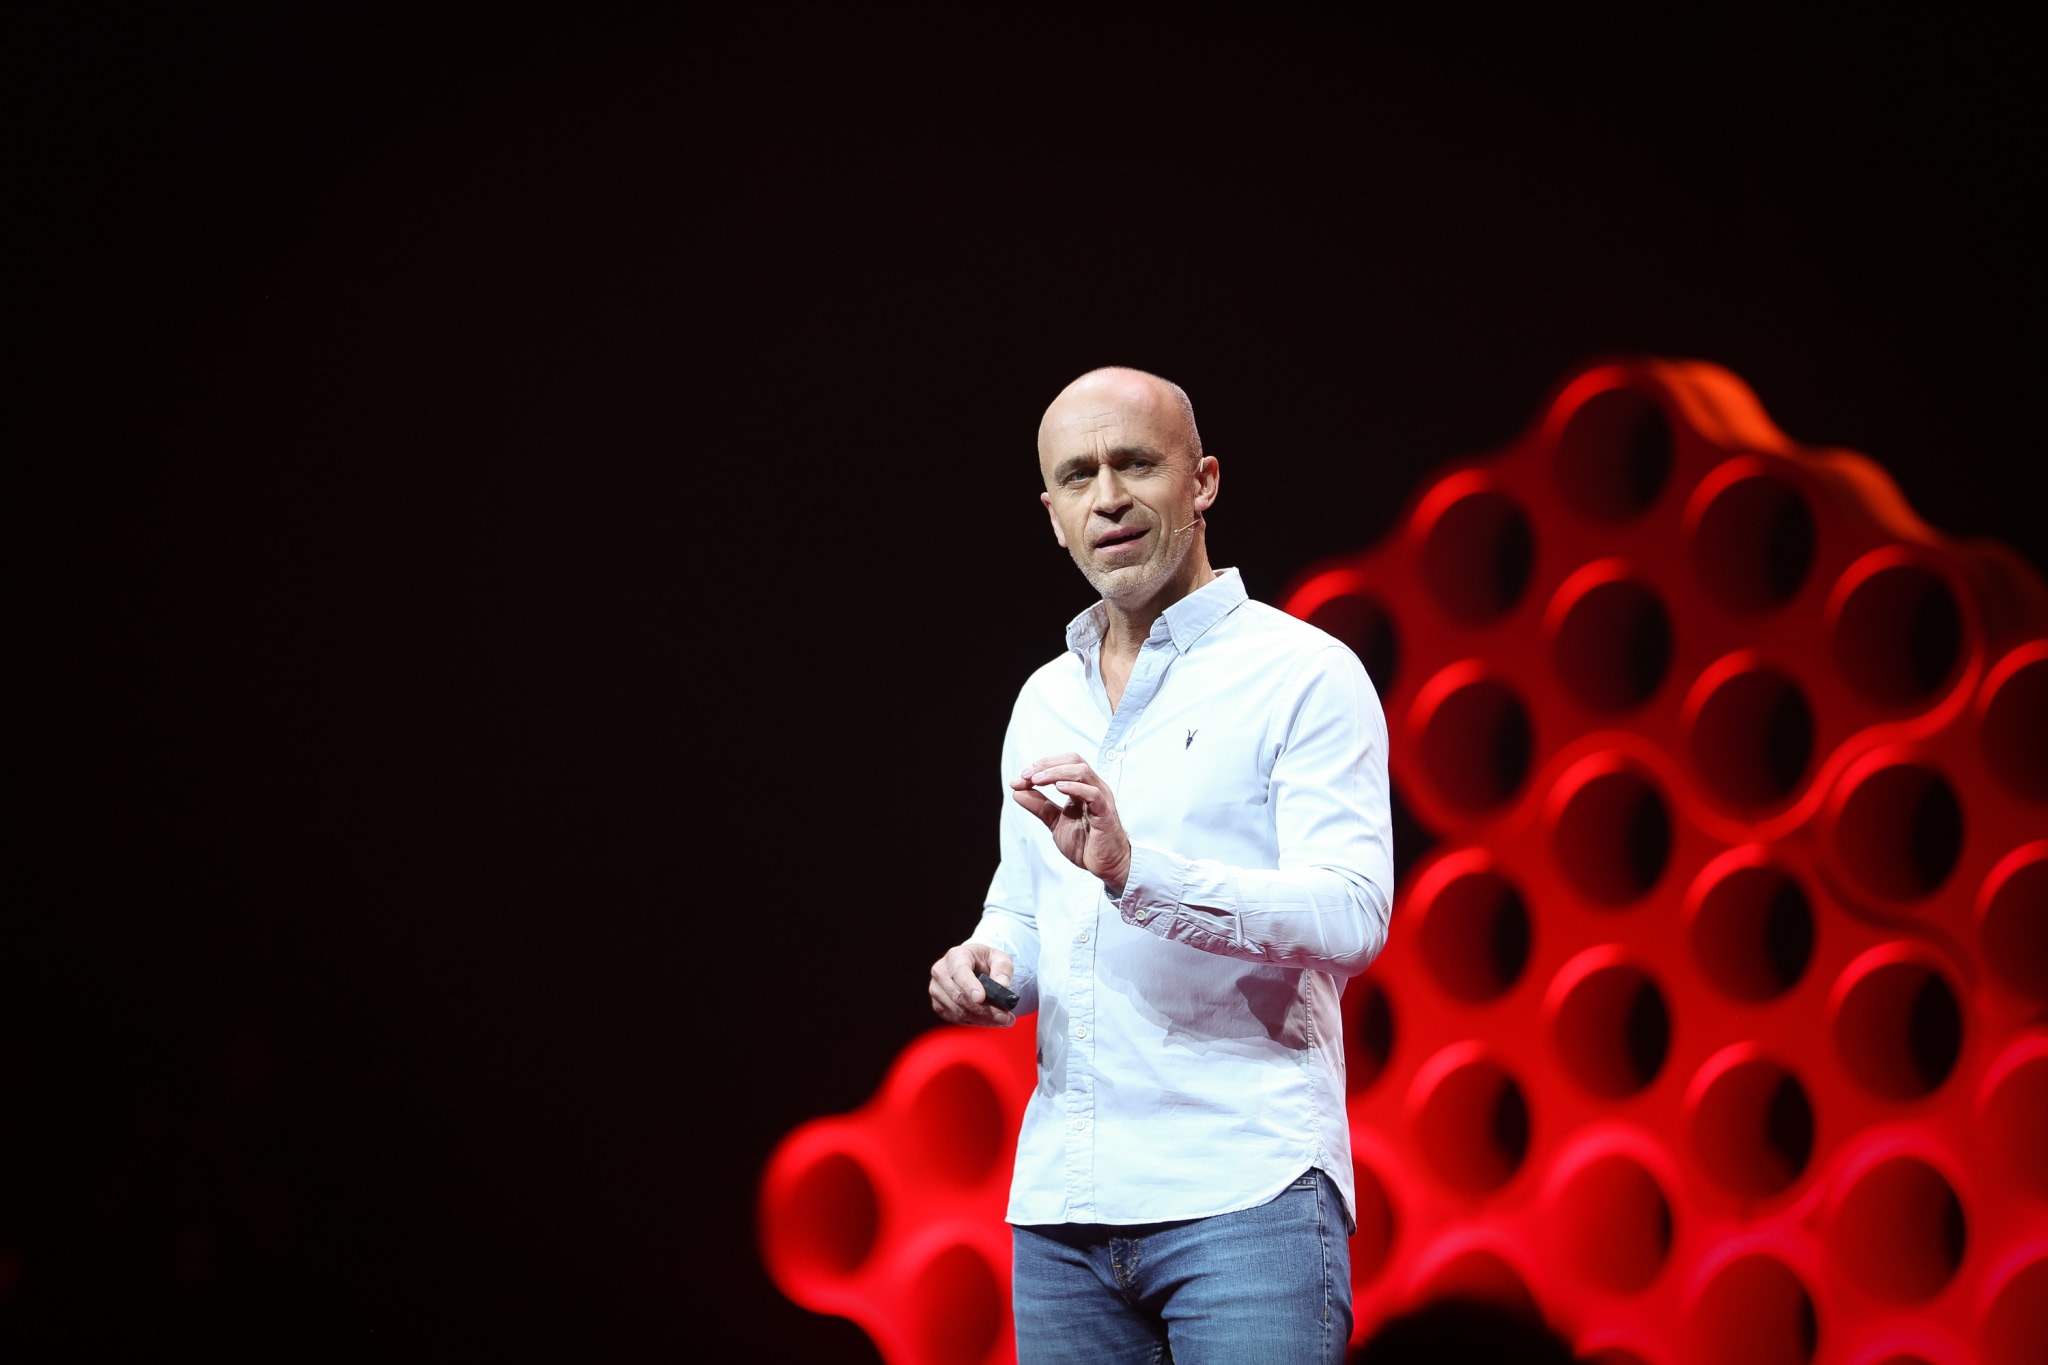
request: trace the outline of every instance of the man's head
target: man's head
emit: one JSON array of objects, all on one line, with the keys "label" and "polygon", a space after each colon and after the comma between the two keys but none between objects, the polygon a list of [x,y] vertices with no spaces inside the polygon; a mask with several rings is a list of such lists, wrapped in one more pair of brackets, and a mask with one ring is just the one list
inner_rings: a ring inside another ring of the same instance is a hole
[{"label": "man's head", "polygon": [[1058,540],[1094,587],[1111,603],[1131,609],[1168,604],[1210,579],[1202,515],[1216,499],[1220,475],[1216,459],[1203,454],[1189,399],[1177,385],[1139,370],[1112,367],[1088,372],[1067,386],[1046,410],[1038,432],[1039,459],[1046,490],[1041,496]]}]

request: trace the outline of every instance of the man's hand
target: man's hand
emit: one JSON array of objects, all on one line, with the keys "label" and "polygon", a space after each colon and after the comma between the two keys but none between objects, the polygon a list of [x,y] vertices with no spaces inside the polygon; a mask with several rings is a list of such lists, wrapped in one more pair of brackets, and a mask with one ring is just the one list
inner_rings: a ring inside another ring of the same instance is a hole
[{"label": "man's hand", "polygon": [[929,995],[933,1011],[948,1022],[967,1025],[1008,1027],[1015,1023],[1015,1015],[988,1004],[976,974],[984,972],[1003,986],[1012,985],[1014,965],[1010,957],[999,950],[977,943],[966,943],[950,949],[931,969]]},{"label": "man's hand", "polygon": [[[1121,897],[1130,872],[1131,846],[1117,813],[1113,793],[1078,754],[1069,753],[1038,760],[1011,782],[1013,800],[1046,823],[1059,850],[1073,863],[1102,880],[1112,897]],[[1050,785],[1069,799],[1064,806],[1055,803],[1036,789]]]}]

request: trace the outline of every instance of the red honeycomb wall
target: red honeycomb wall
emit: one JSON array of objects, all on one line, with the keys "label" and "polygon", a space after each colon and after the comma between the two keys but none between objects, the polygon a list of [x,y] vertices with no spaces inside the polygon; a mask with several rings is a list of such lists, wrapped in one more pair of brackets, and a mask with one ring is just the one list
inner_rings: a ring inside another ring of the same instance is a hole
[{"label": "red honeycomb wall", "polygon": [[[1389,949],[1346,993],[1350,1107],[1361,1208],[1353,1252],[1358,1334],[1444,1293],[1490,1296],[1536,1314],[1604,1365],[1806,1362],[2037,1365],[2048,1358],[2048,601],[2038,576],[2000,546],[1949,540],[1919,522],[1884,473],[1859,455],[1794,446],[1734,375],[1702,363],[1628,359],[1570,375],[1519,441],[1437,476],[1383,544],[1305,575],[1284,605],[1351,643],[1371,670],[1390,718],[1394,780],[1407,808],[1442,840],[1403,877]],[[1004,1205],[1011,1147],[1031,1078],[1031,1035],[1020,1030],[934,1032],[908,1047],[869,1106],[795,1131],[773,1155],[761,1187],[759,1238],[771,1275],[798,1304],[855,1319],[893,1365],[995,1365],[1012,1360]]]}]

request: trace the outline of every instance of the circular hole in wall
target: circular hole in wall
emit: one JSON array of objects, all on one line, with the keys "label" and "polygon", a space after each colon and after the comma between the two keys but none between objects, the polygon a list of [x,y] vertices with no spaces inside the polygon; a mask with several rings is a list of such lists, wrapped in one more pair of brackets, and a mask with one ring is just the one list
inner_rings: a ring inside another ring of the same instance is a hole
[{"label": "circular hole in wall", "polygon": [[1670,1014],[1662,991],[1650,977],[1631,964],[1613,964],[1590,971],[1570,987],[1558,1009],[1555,1024],[1557,1049],[1568,1073],[1587,1090],[1606,1099],[1623,1099],[1641,1092],[1655,1080],[1665,1062],[1670,1038]]},{"label": "circular hole in wall", "polygon": [[1733,1064],[1713,1078],[1700,1097],[1691,1119],[1693,1147],[1702,1168],[1717,1185],[1740,1199],[1755,1200],[1771,1197],[1790,1187],[1804,1172],[1813,1147],[1813,1111],[1803,1085],[1788,1071],[1769,1059],[1751,1058]]},{"label": "circular hole in wall", "polygon": [[1565,612],[1552,645],[1554,663],[1565,689],[1583,706],[1599,713],[1617,714],[1637,708],[1652,698],[1665,677],[1672,653],[1672,625],[1661,601],[1652,589],[1634,580],[1619,579],[1597,584],[1578,597]]},{"label": "circular hole in wall", "polygon": [[1431,783],[1449,804],[1469,813],[1482,813],[1503,806],[1515,796],[1527,774],[1532,746],[1532,733],[1528,714],[1516,692],[1493,678],[1478,678],[1454,689],[1429,713],[1421,740],[1422,761]]},{"label": "circular hole in wall", "polygon": [[2048,1341],[2048,1257],[2031,1262],[2012,1274],[1994,1294],[1982,1318],[1982,1344],[1986,1365],[2040,1365],[2043,1343]]},{"label": "circular hole in wall", "polygon": [[1595,1159],[1573,1175],[1562,1193],[1562,1243],[1571,1266],[1585,1279],[1617,1294],[1633,1294],[1649,1286],[1663,1268],[1673,1241],[1671,1207],[1656,1179],[1641,1164],[1626,1156],[1615,1154]]},{"label": "circular hole in wall", "polygon": [[1894,901],[1912,901],[1931,895],[1944,883],[1960,856],[1963,838],[1963,812],[1952,787],[1940,772],[1915,762],[1899,762],[1862,775],[1841,807],[1833,837],[1843,866],[1862,891]]},{"label": "circular hole in wall", "polygon": [[1394,1020],[1388,996],[1370,975],[1352,978],[1344,997],[1346,1020],[1344,1036],[1347,1095],[1365,1092],[1384,1073],[1393,1045]]},{"label": "circular hole in wall", "polygon": [[1691,736],[1692,758],[1707,787],[1724,802],[1742,810],[1755,811],[1778,805],[1797,790],[1808,774],[1813,750],[1814,716],[1799,685],[1792,679],[1774,669],[1758,667],[1736,672],[1717,683],[1697,711]]},{"label": "circular hole in wall", "polygon": [[1506,993],[1521,977],[1530,949],[1530,919],[1524,899],[1510,882],[1490,870],[1464,873],[1438,886],[1428,903],[1420,934],[1422,957],[1432,976],[1450,994],[1469,1003],[1486,1003]]},{"label": "circular hole in wall", "polygon": [[1997,1080],[1984,1103],[1979,1130],[1996,1171],[2015,1187],[2039,1199],[2048,1199],[2048,1134],[2048,1055],[2037,1055],[2019,1062]]},{"label": "circular hole in wall", "polygon": [[1001,1101],[985,1072],[967,1062],[956,1062],[940,1068],[926,1079],[908,1103],[910,1121],[903,1132],[916,1170],[955,1185],[974,1185],[991,1176],[999,1163],[1008,1132]]},{"label": "circular hole in wall", "polygon": [[1644,775],[1625,767],[1590,779],[1571,794],[1554,831],[1554,845],[1560,865],[1574,888],[1587,899],[1604,906],[1622,906],[1646,896],[1661,877],[1670,853],[1671,827],[1663,798]]},{"label": "circular hole in wall", "polygon": [[1804,1365],[1813,1358],[1818,1344],[1818,1321],[1813,1302],[1796,1273],[1777,1258],[1761,1254],[1739,1257],[1718,1271],[1702,1292],[1695,1309],[1691,1332],[1701,1349],[1700,1360],[1715,1365]]},{"label": "circular hole in wall", "polygon": [[1470,1194],[1487,1194],[1506,1184],[1521,1167],[1529,1144],[1529,1114],[1522,1090],[1513,1077],[1496,1064],[1482,1059],[1459,1065],[1440,1078],[1424,1100],[1418,1125],[1423,1149],[1433,1169],[1451,1187]]},{"label": "circular hole in wall", "polygon": [[1571,415],[1559,437],[1555,466],[1559,490],[1574,509],[1590,519],[1614,523],[1640,515],[1653,505],[1669,477],[1673,450],[1671,429],[1656,401],[1632,390],[1618,387],[1592,396]]},{"label": "circular hole in wall", "polygon": [[919,1270],[909,1290],[908,1307],[912,1332],[920,1351],[918,1359],[938,1365],[982,1365],[1005,1335],[1006,1317],[1002,1282],[984,1255],[972,1245],[956,1244],[939,1252]]},{"label": "circular hole in wall", "polygon": [[1512,500],[1496,492],[1484,490],[1468,494],[1448,507],[1429,528],[1420,559],[1421,576],[1432,597],[1446,614],[1469,625],[1495,620],[1514,608],[1526,589],[1533,566],[1534,538],[1529,520]]},{"label": "circular hole in wall", "polygon": [[1829,1243],[1836,1261],[1867,1292],[1898,1304],[1918,1303],[1941,1291],[1955,1275],[1964,1255],[1966,1232],[1962,1206],[1950,1184],[1931,1165],[1913,1157],[1894,1157],[1864,1170],[1843,1196],[1830,1231]]},{"label": "circular hole in wall", "polygon": [[1705,975],[1718,991],[1738,999],[1761,1002],[1779,997],[1798,983],[1811,959],[1815,924],[1810,903],[1798,882],[1780,869],[1767,865],[1749,865],[1733,868],[1712,883],[1701,898],[1691,931],[1691,945]]},{"label": "circular hole in wall", "polygon": [[1360,659],[1377,691],[1384,696],[1392,690],[1399,659],[1399,642],[1392,616],[1378,598],[1357,594],[1340,594],[1327,599],[1309,614],[1308,621],[1346,644]]},{"label": "circular hole in wall", "polygon": [[1871,572],[1851,588],[1835,620],[1833,655],[1841,674],[1853,690],[1871,702],[1893,709],[1924,705],[1946,689],[1962,659],[1962,617],[1952,590],[1938,574],[1918,564],[1898,563]]},{"label": "circular hole in wall", "polygon": [[1851,965],[1847,990],[1841,992],[1833,1027],[1836,1047],[1846,1069],[1864,1088],[1886,1099],[1911,1102],[1933,1092],[1949,1077],[1961,1050],[1962,1016],[1956,993],[1941,974],[1921,961],[1881,961],[1866,969]]},{"label": "circular hole in wall", "polygon": [[2000,781],[2019,794],[2035,801],[2048,801],[2048,657],[2042,657],[2015,668],[1996,681],[1984,713],[1980,741],[1986,764]]},{"label": "circular hole in wall", "polygon": [[1762,612],[1778,607],[1796,596],[1811,569],[1816,543],[1815,519],[1804,495],[1793,486],[1766,474],[1733,481],[1716,494],[1700,516],[1692,548],[1694,568],[1703,587],[1722,603],[1740,612]]},{"label": "circular hole in wall", "polygon": [[1374,1280],[1385,1265],[1394,1243],[1395,1231],[1393,1207],[1383,1183],[1369,1165],[1354,1160],[1353,1167],[1356,1208],[1356,1230],[1350,1242],[1353,1286],[1362,1288]]},{"label": "circular hole in wall", "polygon": [[1979,920],[1984,962],[2005,985],[2038,1000],[2048,999],[2048,851],[2028,857],[2023,854],[2003,862],[1988,881]]},{"label": "circular hole in wall", "polygon": [[786,1199],[770,1214],[767,1240],[776,1245],[792,1279],[840,1279],[859,1270],[874,1247],[879,1224],[879,1204],[874,1182],[862,1165],[844,1152],[830,1152],[817,1159],[794,1180]]}]

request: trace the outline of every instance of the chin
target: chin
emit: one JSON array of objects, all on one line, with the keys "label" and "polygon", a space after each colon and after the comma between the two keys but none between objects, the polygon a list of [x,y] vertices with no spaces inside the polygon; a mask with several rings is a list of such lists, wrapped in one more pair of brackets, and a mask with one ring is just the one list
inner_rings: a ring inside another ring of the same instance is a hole
[{"label": "chin", "polygon": [[1171,575],[1159,566],[1133,566],[1106,570],[1098,569],[1082,571],[1091,584],[1102,597],[1109,600],[1128,599],[1141,601],[1153,594]]}]

